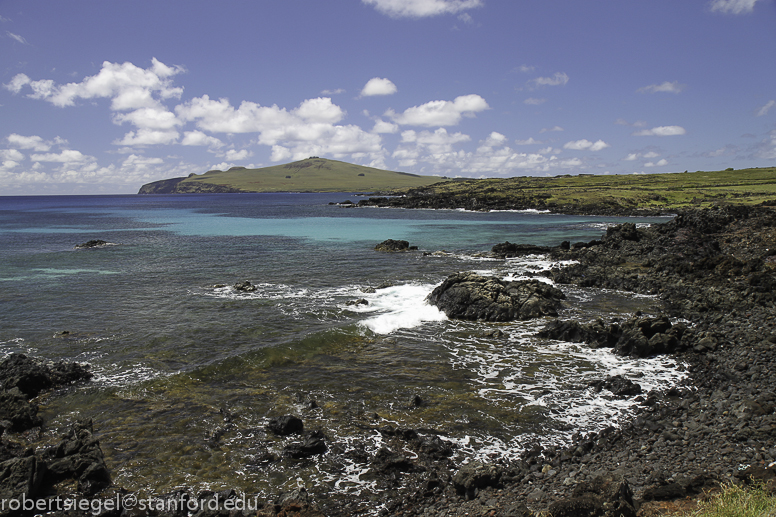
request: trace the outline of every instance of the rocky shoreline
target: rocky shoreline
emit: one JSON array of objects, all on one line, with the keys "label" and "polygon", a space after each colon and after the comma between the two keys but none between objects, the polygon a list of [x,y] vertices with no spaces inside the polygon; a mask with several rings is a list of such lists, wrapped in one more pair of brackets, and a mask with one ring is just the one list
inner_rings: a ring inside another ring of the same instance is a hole
[{"label": "rocky shoreline", "polygon": [[[456,468],[449,459],[449,443],[427,430],[376,428],[387,445],[367,461],[376,487],[386,490],[374,503],[382,515],[528,517],[548,510],[553,516],[658,516],[665,502],[698,496],[723,482],[746,482],[751,476],[766,481],[776,491],[776,432],[776,360],[776,212],[771,207],[730,207],[682,212],[669,222],[641,229],[630,223],[611,228],[600,240],[543,248],[525,244],[502,243],[493,247],[491,255],[500,258],[542,253],[556,260],[577,260],[577,264],[548,272],[561,290],[565,284],[657,295],[665,312],[648,317],[637,313],[623,321],[550,321],[543,331],[546,337],[587,343],[592,347],[611,347],[615,353],[635,357],[667,353],[685,363],[688,375],[684,384],[665,392],[640,393],[639,386],[614,377],[600,380],[592,389],[611,391],[615,396],[635,398],[640,408],[629,422],[588,435],[576,435],[569,448],[533,447],[518,461],[509,462],[496,458],[489,464],[475,462]],[[81,462],[51,485],[45,497],[58,491],[106,500],[125,491],[105,484],[110,475],[100,467],[99,447],[87,423],[80,423],[65,435],[57,448],[35,451],[18,447],[8,438],[38,425],[34,413],[18,427],[4,415],[2,481],[14,482],[0,494],[4,499],[42,484],[40,472],[26,464],[70,465],[81,452],[93,462]],[[354,501],[312,500],[302,489],[262,503],[254,511],[230,510],[222,503],[238,498],[236,493],[166,494],[161,499],[179,497],[203,503],[196,515],[352,515],[365,506]],[[4,392],[12,403],[25,410],[31,395],[9,381],[13,377],[0,367]],[[13,478],[8,463],[29,466],[25,480]],[[483,280],[500,293],[517,287]],[[141,515],[118,508],[100,515]],[[64,384],[89,379],[87,375],[65,376]],[[451,285],[481,280],[457,276]],[[184,515],[158,510],[144,515]],[[206,509],[204,502],[214,499],[221,504]],[[410,448],[415,457],[392,452]],[[328,450],[336,454],[337,444],[328,444]],[[40,387],[48,390],[62,383]],[[66,515],[89,515],[88,511]]]}]

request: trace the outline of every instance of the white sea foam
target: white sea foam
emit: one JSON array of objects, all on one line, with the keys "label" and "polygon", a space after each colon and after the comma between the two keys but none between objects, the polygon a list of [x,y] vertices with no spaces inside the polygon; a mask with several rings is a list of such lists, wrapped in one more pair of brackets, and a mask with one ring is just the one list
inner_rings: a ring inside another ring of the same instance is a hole
[{"label": "white sea foam", "polygon": [[[645,393],[653,389],[663,390],[675,385],[687,375],[679,362],[670,357],[634,359],[617,356],[607,349],[594,349],[575,343],[540,340],[534,337],[542,322],[519,322],[499,328],[508,335],[508,341],[496,340],[476,334],[464,339],[440,339],[441,343],[450,350],[452,366],[471,372],[475,391],[485,404],[510,405],[519,400],[520,412],[536,412],[555,421],[559,431],[551,433],[517,433],[506,442],[494,436],[466,436],[456,441],[466,457],[486,459],[494,455],[512,457],[519,456],[527,444],[538,441],[546,445],[569,444],[571,433],[575,431],[590,432],[617,425],[633,410],[637,403],[634,398],[618,399],[605,389],[597,393],[587,386],[592,381],[615,375],[620,375],[640,385]],[[571,431],[561,431],[565,427]]]},{"label": "white sea foam", "polygon": [[360,293],[370,304],[366,306],[350,306],[351,310],[364,313],[371,313],[375,314],[359,323],[377,334],[388,334],[396,330],[404,328],[414,328],[426,322],[441,321],[448,319],[443,312],[426,302],[426,298],[435,286],[431,284],[405,284],[377,290],[377,293]]}]

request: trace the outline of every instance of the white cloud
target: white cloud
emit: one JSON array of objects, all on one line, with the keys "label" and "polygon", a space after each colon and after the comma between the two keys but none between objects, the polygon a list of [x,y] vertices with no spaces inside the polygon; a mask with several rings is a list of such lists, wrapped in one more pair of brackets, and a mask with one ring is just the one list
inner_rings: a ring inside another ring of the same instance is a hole
[{"label": "white cloud", "polygon": [[35,154],[31,155],[30,159],[34,161],[43,162],[72,163],[80,163],[94,161],[94,157],[82,154],[80,151],[74,150],[64,150],[59,153]]},{"label": "white cloud", "polygon": [[717,12],[737,14],[751,13],[753,11],[755,3],[759,0],[712,0],[711,4],[711,10]]},{"label": "white cloud", "polygon": [[474,94],[457,97],[454,101],[432,101],[419,106],[409,108],[399,115],[392,110],[388,110],[385,115],[401,125],[430,126],[448,126],[457,125],[463,116],[474,116],[475,113],[489,109],[487,102],[481,96]]},{"label": "white cloud", "polygon": [[524,104],[531,105],[540,105],[544,103],[548,99],[540,98],[529,98],[524,100]]},{"label": "white cloud", "polygon": [[640,155],[639,153],[629,153],[626,158],[623,159],[626,161],[634,161],[638,159]]},{"label": "white cloud", "polygon": [[346,93],[346,90],[341,88],[337,88],[339,89],[332,89],[334,90],[327,89],[322,91],[321,94],[324,95],[337,95],[341,94]]},{"label": "white cloud", "polygon": [[397,133],[400,127],[396,124],[379,119],[375,121],[375,124],[371,132],[378,134],[390,134]]},{"label": "white cloud", "polygon": [[654,84],[637,89],[637,93],[661,93],[661,92],[678,94],[686,88],[686,85],[677,83],[679,81],[670,82],[666,81],[661,84]]},{"label": "white cloud", "polygon": [[26,84],[34,90],[30,97],[45,100],[59,107],[74,106],[77,99],[112,98],[111,109],[120,111],[151,107],[155,107],[158,102],[153,95],[157,95],[162,99],[179,98],[182,92],[182,88],[173,87],[170,78],[184,70],[181,66],[170,67],[153,58],[151,68],[143,69],[129,62],[121,64],[104,61],[100,73],[85,78],[82,82],[56,86],[52,80],[31,81],[22,74],[15,76],[6,88],[17,94]]},{"label": "white cloud", "polygon": [[398,90],[395,84],[386,78],[373,77],[375,78],[370,79],[363,88],[360,95],[364,97],[367,96],[374,96],[391,95],[397,92]]},{"label": "white cloud", "polygon": [[229,149],[223,155],[224,158],[229,161],[239,161],[244,160],[252,155],[251,151],[244,149],[238,151],[233,149]]},{"label": "white cloud", "polygon": [[680,126],[662,126],[640,131],[633,133],[634,136],[673,136],[682,135],[686,134],[686,130]]},{"label": "white cloud", "polygon": [[564,85],[568,83],[570,79],[566,73],[561,72],[557,72],[551,77],[542,77],[536,78],[528,82],[529,86],[533,88],[537,88],[545,86],[560,86]]},{"label": "white cloud", "polygon": [[53,142],[43,140],[40,136],[23,136],[14,133],[8,136],[7,140],[11,146],[23,149],[31,149],[37,152],[45,152],[50,150],[53,144]]},{"label": "white cloud", "polygon": [[543,142],[535,140],[533,137],[528,138],[530,139],[524,140],[516,140],[516,145],[541,145]]},{"label": "white cloud", "polygon": [[23,87],[31,83],[31,79],[26,75],[21,73],[14,76],[9,83],[2,85],[8,90],[15,94],[19,93]]},{"label": "white cloud", "polygon": [[25,159],[25,155],[19,151],[15,149],[5,149],[0,151],[0,159],[4,163],[11,162],[15,162],[18,166],[18,163]]},{"label": "white cloud", "polygon": [[309,99],[302,102],[299,107],[290,112],[275,105],[267,107],[245,100],[236,110],[227,99],[212,100],[206,95],[180,105],[176,106],[175,110],[181,120],[188,121],[196,121],[198,127],[206,131],[232,133],[262,132],[292,126],[317,123],[332,124],[341,120],[345,114],[343,110],[331,102],[330,98]]},{"label": "white cloud", "polygon": [[594,142],[588,141],[586,138],[581,140],[567,142],[564,146],[563,145],[564,149],[575,150],[582,150],[599,151],[605,148],[610,147],[610,145],[601,140]]},{"label": "white cloud", "polygon": [[479,7],[484,4],[483,0],[361,0],[364,4],[373,6],[380,12],[389,16],[397,18],[401,17],[418,18],[448,14],[455,14],[470,9]]},{"label": "white cloud", "polygon": [[517,70],[523,73],[530,73],[534,71],[536,67],[534,66],[525,65],[521,65]]},{"label": "white cloud", "polygon": [[463,13],[458,16],[458,19],[464,23],[468,24],[472,24],[474,23],[474,19],[473,18],[470,14],[466,13]]},{"label": "white cloud", "polygon": [[758,117],[766,115],[775,105],[776,107],[776,100],[771,100],[763,106],[757,110],[756,115]]},{"label": "white cloud", "polygon": [[23,44],[27,45],[28,43],[25,38],[19,35],[9,32],[11,31],[6,31],[6,35],[11,38],[22,44]]},{"label": "white cloud", "polygon": [[565,129],[559,126],[555,126],[551,128],[544,128],[540,130],[540,133],[551,132],[561,132]]},{"label": "white cloud", "polygon": [[173,113],[162,107],[149,107],[140,109],[127,113],[121,113],[114,116],[114,122],[120,124],[124,122],[129,122],[140,128],[157,129],[168,130],[182,124]]},{"label": "white cloud", "polygon": [[131,131],[126,134],[123,139],[112,142],[116,145],[133,146],[158,145],[166,145],[175,143],[179,137],[179,133],[174,130],[159,130],[144,128],[140,128],[137,132]]},{"label": "white cloud", "polygon": [[186,131],[181,141],[181,145],[188,146],[205,146],[218,148],[224,145],[222,141],[215,137],[207,135],[201,131],[196,130],[192,131]]},{"label": "white cloud", "polygon": [[659,167],[664,166],[668,164],[668,162],[666,159],[662,159],[656,163],[650,162],[645,163],[643,166],[647,168],[652,167]]}]

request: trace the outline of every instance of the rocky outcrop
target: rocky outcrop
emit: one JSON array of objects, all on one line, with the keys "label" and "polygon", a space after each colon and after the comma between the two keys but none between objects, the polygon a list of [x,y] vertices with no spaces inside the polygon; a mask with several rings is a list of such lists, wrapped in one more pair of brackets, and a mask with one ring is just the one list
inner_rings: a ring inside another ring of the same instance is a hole
[{"label": "rocky outcrop", "polygon": [[400,240],[388,239],[376,245],[374,249],[377,251],[390,252],[400,252],[412,250],[418,250],[417,246],[410,246],[408,241]]},{"label": "rocky outcrop", "polygon": [[186,179],[186,177],[178,177],[169,179],[161,180],[142,185],[137,194],[168,194],[175,193],[175,189],[179,183]]},{"label": "rocky outcrop", "polygon": [[621,323],[617,321],[606,324],[601,320],[583,324],[575,321],[564,321],[556,320],[548,324],[537,334],[541,337],[572,342],[586,342],[595,348],[610,347],[617,355],[636,357],[646,357],[673,352],[689,347],[681,341],[687,330],[683,324],[672,325],[667,316],[654,318],[637,315]]},{"label": "rocky outcrop", "polygon": [[524,320],[545,316],[556,316],[562,300],[566,297],[560,290],[546,283],[535,280],[527,280],[506,282],[494,277],[486,277],[470,272],[452,274],[439,286],[434,289],[428,298],[429,303],[436,306],[451,318],[497,322]]},{"label": "rocky outcrop", "polygon": [[43,424],[42,420],[37,414],[38,406],[30,401],[43,391],[91,379],[92,375],[87,366],[76,363],[68,363],[60,362],[54,363],[28,357],[22,354],[15,353],[5,358],[0,364],[0,429],[16,432],[22,432]]},{"label": "rocky outcrop", "polygon": [[110,244],[109,242],[102,240],[94,239],[74,246],[74,249],[85,249],[98,247],[102,247]]}]

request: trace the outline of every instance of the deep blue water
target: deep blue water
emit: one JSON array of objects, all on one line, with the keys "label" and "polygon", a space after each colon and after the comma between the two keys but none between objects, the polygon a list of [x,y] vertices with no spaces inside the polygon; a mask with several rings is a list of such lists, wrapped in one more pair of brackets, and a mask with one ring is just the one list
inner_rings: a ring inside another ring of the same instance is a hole
[{"label": "deep blue water", "polygon": [[[569,390],[593,376],[619,371],[649,384],[670,383],[677,375],[672,364],[656,362],[627,363],[602,351],[590,351],[573,344],[541,342],[533,336],[545,321],[498,325],[507,337],[497,340],[484,334],[492,325],[449,321],[423,299],[448,274],[469,269],[511,278],[552,266],[542,256],[512,261],[488,261],[477,254],[505,241],[545,245],[598,239],[609,224],[632,220],[642,224],[665,220],[570,216],[534,213],[345,208],[328,204],[358,198],[343,194],[234,194],[127,196],[0,197],[0,355],[18,351],[51,359],[88,361],[98,378],[89,386],[72,389],[40,401],[52,429],[81,417],[92,417],[117,480],[132,489],[160,491],[175,487],[232,487],[270,491],[289,484],[295,476],[317,486],[346,492],[360,490],[359,465],[350,465],[347,483],[329,470],[324,461],[309,467],[279,463],[252,468],[251,459],[264,449],[276,450],[283,445],[266,438],[259,446],[249,430],[261,428],[269,416],[294,412],[347,447],[361,440],[379,446],[353,424],[378,414],[380,423],[438,429],[459,445],[459,458],[517,451],[530,438],[560,439],[571,428],[593,429],[614,422],[628,407]],[[623,294],[564,288],[568,296],[564,316],[585,318],[649,308],[655,300]],[[219,428],[219,409],[235,414],[235,422],[216,449],[206,445],[203,436]],[[374,245],[388,238],[409,240],[420,251],[393,255],[373,251]],[[230,286],[245,279],[260,287],[255,293],[236,293]],[[406,399],[417,393],[429,403],[416,411],[406,411]],[[74,245],[99,238],[113,245],[76,251]],[[372,294],[361,289],[386,282],[393,285]],[[311,411],[299,402],[313,397],[320,407]],[[347,305],[364,298],[370,305]]]}]

